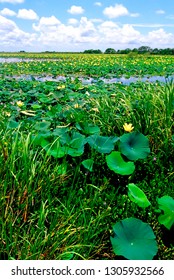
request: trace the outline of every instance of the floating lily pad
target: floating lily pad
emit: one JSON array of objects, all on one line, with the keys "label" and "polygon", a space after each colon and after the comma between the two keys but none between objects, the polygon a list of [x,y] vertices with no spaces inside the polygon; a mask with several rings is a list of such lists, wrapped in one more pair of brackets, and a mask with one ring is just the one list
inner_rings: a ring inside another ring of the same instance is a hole
[{"label": "floating lily pad", "polygon": [[156,255],[158,248],[152,228],[147,224],[136,218],[128,218],[116,223],[113,228],[114,233],[114,237],[111,237],[111,241],[113,248],[115,254],[123,256],[128,259],[133,260],[152,260],[155,255]]}]

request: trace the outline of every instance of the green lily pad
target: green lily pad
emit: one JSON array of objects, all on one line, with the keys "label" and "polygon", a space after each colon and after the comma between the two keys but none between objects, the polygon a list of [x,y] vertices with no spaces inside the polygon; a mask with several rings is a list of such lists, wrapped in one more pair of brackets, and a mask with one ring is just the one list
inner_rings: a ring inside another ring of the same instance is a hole
[{"label": "green lily pad", "polygon": [[46,150],[47,154],[47,155],[52,156],[55,158],[60,158],[64,157],[66,153],[63,147],[61,147],[60,142],[57,140],[52,143],[51,143],[45,139],[42,139],[41,144],[42,148]]},{"label": "green lily pad", "polygon": [[11,118],[7,124],[7,129],[14,129],[18,127],[19,125],[19,123],[12,119]]},{"label": "green lily pad", "polygon": [[146,137],[142,134],[138,132],[133,132],[131,133],[122,135],[120,138],[120,145],[119,145],[121,153],[126,156],[129,160],[133,160],[134,161],[139,159],[143,159],[147,157],[149,155],[150,151],[148,138]]},{"label": "green lily pad", "polygon": [[117,137],[113,137],[101,136],[97,134],[94,134],[94,135],[87,137],[87,141],[91,147],[98,151],[100,153],[110,153],[114,148],[115,141],[116,142],[117,142],[119,138]]},{"label": "green lily pad", "polygon": [[128,195],[131,201],[135,202],[137,205],[143,208],[145,208],[149,206],[151,204],[142,190],[135,185],[136,184],[131,183],[127,185],[128,189]]},{"label": "green lily pad", "polygon": [[155,255],[156,255],[158,248],[153,231],[149,224],[145,223],[140,220],[136,218],[128,218],[116,223],[113,228],[114,233],[114,237],[111,237],[111,241],[115,255],[121,255],[130,260],[152,260]]},{"label": "green lily pad", "polygon": [[85,123],[86,124],[81,124],[77,123],[76,126],[77,129],[81,130],[84,134],[88,135],[99,134],[100,132],[100,128],[96,125]]},{"label": "green lily pad", "polygon": [[94,160],[90,159],[88,159],[83,161],[82,160],[82,165],[87,169],[90,171],[94,170],[93,169]]},{"label": "green lily pad", "polygon": [[112,154],[106,156],[106,160],[108,167],[116,173],[117,173],[121,175],[129,175],[133,173],[135,169],[135,166],[133,162],[125,162],[121,156],[121,153],[117,151],[114,151],[110,153]]},{"label": "green lily pad", "polygon": [[35,124],[34,128],[37,130],[42,131],[46,130],[50,127],[51,123],[46,121],[41,121],[43,122],[39,122]]},{"label": "green lily pad", "polygon": [[71,136],[71,139],[69,143],[66,143],[65,149],[66,149],[67,154],[71,155],[73,157],[79,156],[83,154],[84,152],[84,146],[86,142],[85,136],[77,132],[73,132]]},{"label": "green lily pad", "polygon": [[174,199],[171,197],[166,195],[160,198],[158,198],[159,209],[163,210],[165,212],[159,216],[158,219],[159,223],[164,225],[169,231],[174,224]]}]

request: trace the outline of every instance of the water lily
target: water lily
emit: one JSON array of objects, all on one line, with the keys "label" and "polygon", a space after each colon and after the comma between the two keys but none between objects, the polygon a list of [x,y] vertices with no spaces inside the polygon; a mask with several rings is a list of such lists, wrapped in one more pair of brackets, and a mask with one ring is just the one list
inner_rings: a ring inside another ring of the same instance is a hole
[{"label": "water lily", "polygon": [[4,112],[6,116],[9,116],[7,117],[11,116],[11,113],[10,112]]},{"label": "water lily", "polygon": [[56,88],[59,90],[65,89],[66,86],[65,85],[61,85]]},{"label": "water lily", "polygon": [[75,103],[77,104],[74,104],[74,108],[79,108],[79,104]]},{"label": "water lily", "polygon": [[18,107],[21,107],[25,104],[21,101],[17,101],[16,103]]},{"label": "water lily", "polygon": [[129,124],[125,123],[123,126],[124,130],[127,132],[131,132],[134,128],[131,123]]}]

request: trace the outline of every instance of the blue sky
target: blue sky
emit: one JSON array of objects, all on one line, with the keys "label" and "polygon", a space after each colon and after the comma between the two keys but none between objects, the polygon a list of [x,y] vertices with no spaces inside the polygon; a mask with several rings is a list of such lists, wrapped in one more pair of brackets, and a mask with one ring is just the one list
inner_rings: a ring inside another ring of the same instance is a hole
[{"label": "blue sky", "polygon": [[174,1],[168,0],[110,0],[106,1],[84,0],[4,0],[0,0],[0,51],[18,51],[22,50],[29,51],[83,51],[86,49],[100,49],[103,51],[107,48],[111,47],[117,50],[120,49],[139,47],[143,45],[149,46],[153,48],[174,48]]}]

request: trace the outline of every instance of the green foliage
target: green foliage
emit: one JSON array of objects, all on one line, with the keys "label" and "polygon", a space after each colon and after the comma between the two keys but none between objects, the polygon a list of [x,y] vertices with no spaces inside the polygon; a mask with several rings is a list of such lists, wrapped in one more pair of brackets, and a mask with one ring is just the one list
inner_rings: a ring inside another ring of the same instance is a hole
[{"label": "green foliage", "polygon": [[[30,58],[44,58],[48,60],[29,60],[18,63],[0,63],[0,174],[1,184],[0,193],[1,201],[0,210],[1,214],[0,225],[1,231],[0,258],[19,259],[116,259],[110,248],[110,241],[108,237],[113,219],[118,221],[130,217],[138,218],[152,226],[159,244],[157,259],[173,259],[173,235],[170,239],[173,228],[173,213],[174,181],[173,164],[174,160],[173,123],[173,82],[165,84],[157,82],[151,83],[138,81],[127,85],[115,82],[115,78],[126,77],[132,81],[136,77],[159,75],[170,76],[173,72],[173,57],[147,56],[135,56],[132,64],[131,55],[107,55],[37,54],[26,54]],[[130,123],[134,128],[135,132],[123,134],[123,127],[124,123]],[[156,203],[156,198],[165,196],[171,197],[159,203],[159,208],[155,213]],[[142,208],[149,203],[143,193],[147,194],[152,206],[146,209]],[[131,244],[132,252],[130,258],[135,257],[136,248]],[[127,237],[131,237],[134,227],[130,226]],[[52,81],[53,77],[59,79],[59,75],[63,76],[61,81]],[[23,75],[19,79],[15,80],[12,75]],[[22,108],[16,105],[19,100],[23,103]],[[125,237],[123,228],[120,237]],[[112,84],[108,79],[115,77]],[[168,229],[167,234],[162,224]],[[39,77],[43,82],[35,80]],[[91,82],[90,77],[96,78]],[[50,81],[45,80],[50,77]]]},{"label": "green foliage", "polygon": [[88,49],[90,50],[86,50],[85,49],[84,54],[102,54],[102,51],[98,49],[94,50],[95,49]]},{"label": "green foliage", "polygon": [[159,209],[163,211],[164,213],[159,216],[158,219],[159,223],[164,225],[169,231],[174,224],[174,199],[171,197],[166,195],[156,200],[158,201]]},{"label": "green foliage", "polygon": [[114,149],[114,145],[118,140],[119,138],[115,136],[116,137],[99,136],[101,135],[95,134],[94,135],[87,137],[87,141],[91,147],[92,148],[96,150],[100,153],[109,153]]},{"label": "green foliage", "polygon": [[107,54],[115,54],[116,52],[116,50],[112,48],[107,48],[104,53]]},{"label": "green foliage", "polygon": [[147,157],[150,152],[149,143],[148,139],[142,134],[138,132],[133,132],[131,133],[122,135],[120,138],[120,144],[119,146],[122,154],[126,156],[128,159],[133,160],[143,159]]},{"label": "green foliage", "polygon": [[116,223],[113,227],[114,235],[114,237],[111,237],[111,241],[113,248],[115,254],[118,255],[124,256],[126,258],[130,260],[152,260],[153,258],[156,254],[158,249],[156,239],[155,241],[155,236],[151,227],[146,223],[145,223],[138,219],[134,218],[128,218]]},{"label": "green foliage", "polygon": [[93,159],[85,159],[87,160],[83,160],[82,163],[83,166],[90,171],[93,171],[93,167],[94,161]]},{"label": "green foliage", "polygon": [[106,156],[106,161],[108,166],[110,170],[112,170],[116,173],[120,174],[121,175],[129,175],[133,173],[135,169],[135,166],[133,162],[125,162],[121,156],[120,152],[118,152],[114,151],[110,153],[112,154]]},{"label": "green foliage", "polygon": [[139,207],[145,208],[149,206],[151,204],[142,190],[135,185],[136,184],[131,183],[127,185],[128,189],[128,195],[131,201],[135,202]]}]

